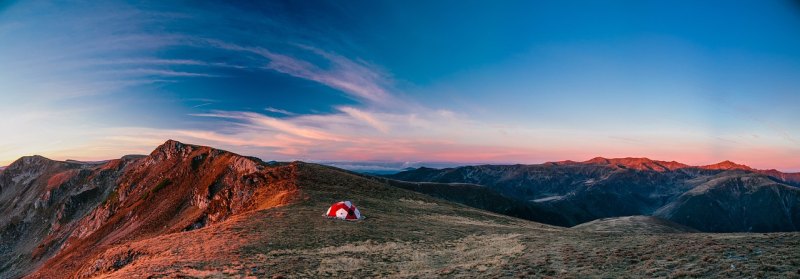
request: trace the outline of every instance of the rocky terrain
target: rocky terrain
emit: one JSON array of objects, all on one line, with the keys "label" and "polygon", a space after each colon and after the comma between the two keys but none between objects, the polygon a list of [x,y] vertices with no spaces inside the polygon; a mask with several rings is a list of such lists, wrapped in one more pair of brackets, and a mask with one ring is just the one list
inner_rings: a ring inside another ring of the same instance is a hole
[{"label": "rocky terrain", "polygon": [[535,220],[561,226],[572,226],[602,218],[641,215],[656,216],[706,232],[758,232],[797,231],[800,227],[800,188],[796,187],[798,173],[783,173],[772,170],[757,170],[727,161],[712,165],[695,167],[675,162],[657,161],[644,158],[623,158],[617,159],[595,158],[584,162],[563,161],[534,165],[486,165],[439,169],[421,168],[386,176],[392,179],[416,182],[451,183],[468,183],[481,185],[509,199],[535,204],[539,211],[554,213],[561,216]]},{"label": "rocky terrain", "polygon": [[[267,162],[211,148],[168,141],[147,156],[129,156],[105,162],[59,162],[36,156],[19,159],[0,174],[0,278],[161,278],[380,277],[699,277],[800,277],[800,237],[799,233],[736,234],[678,233],[684,227],[650,217],[631,217],[613,221],[601,220],[574,228],[556,227],[500,214],[543,214],[537,209],[474,185],[411,183],[366,176],[316,164]],[[331,203],[351,199],[367,219],[351,222],[321,217]],[[464,195],[454,195],[449,187],[457,187]],[[446,200],[456,199],[484,210]],[[474,203],[480,200],[492,206]],[[496,205],[509,202],[505,208]]]},{"label": "rocky terrain", "polygon": [[0,240],[0,272],[12,277],[27,271],[53,255],[61,247],[68,236],[79,232],[84,228],[79,225],[84,216],[99,206],[113,190],[121,170],[130,160],[126,158],[114,161],[102,166],[54,161],[38,156],[20,158],[0,174]]}]

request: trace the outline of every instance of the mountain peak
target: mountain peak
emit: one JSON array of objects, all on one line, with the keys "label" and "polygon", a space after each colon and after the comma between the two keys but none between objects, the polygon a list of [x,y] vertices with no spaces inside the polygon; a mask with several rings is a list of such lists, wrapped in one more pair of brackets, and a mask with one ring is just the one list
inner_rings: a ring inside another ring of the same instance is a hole
[{"label": "mountain peak", "polygon": [[669,171],[687,167],[688,165],[673,161],[667,162],[654,160],[644,157],[636,158],[638,157],[612,158],[611,159],[600,157],[596,157],[583,163],[591,164],[612,165],[631,169],[642,170],[665,171]]},{"label": "mountain peak", "polygon": [[584,162],[584,163],[599,164],[609,164],[610,162],[610,160],[606,158],[602,157],[597,157],[593,158]]},{"label": "mountain peak", "polygon": [[174,157],[182,157],[192,152],[197,146],[186,144],[170,139],[164,143],[156,148],[150,155],[153,158],[159,160],[170,159]]},{"label": "mountain peak", "polygon": [[169,139],[155,149],[165,149],[180,148],[186,145],[178,141],[171,139]]},{"label": "mountain peak", "polygon": [[31,156],[24,156],[11,163],[10,165],[5,168],[7,168],[11,169],[12,168],[23,167],[29,165],[41,165],[45,163],[54,162],[54,161],[50,159],[43,156],[37,155],[33,155]]},{"label": "mountain peak", "polygon": [[703,166],[701,168],[705,169],[714,170],[753,170],[752,168],[746,165],[738,164],[728,160],[726,160],[715,164]]}]

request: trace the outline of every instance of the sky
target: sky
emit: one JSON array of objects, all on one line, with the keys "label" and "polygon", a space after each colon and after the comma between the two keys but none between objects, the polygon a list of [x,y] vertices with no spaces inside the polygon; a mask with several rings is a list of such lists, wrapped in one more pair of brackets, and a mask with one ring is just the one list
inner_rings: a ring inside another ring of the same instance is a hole
[{"label": "sky", "polygon": [[701,165],[730,160],[763,169],[800,170],[800,1],[217,1],[0,1],[0,167],[24,155],[40,154],[54,159],[103,160],[130,154],[146,154],[168,139],[216,147],[269,160],[495,163],[538,163],[563,160],[585,161],[594,157],[644,157]]}]

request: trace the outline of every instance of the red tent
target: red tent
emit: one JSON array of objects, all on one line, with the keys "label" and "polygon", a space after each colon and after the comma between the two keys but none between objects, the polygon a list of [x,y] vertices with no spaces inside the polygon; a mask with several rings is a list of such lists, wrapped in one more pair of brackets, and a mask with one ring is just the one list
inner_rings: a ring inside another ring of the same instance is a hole
[{"label": "red tent", "polygon": [[360,212],[352,202],[348,201],[342,201],[333,204],[328,210],[325,216],[331,218],[337,218],[347,220],[355,220],[364,219]]}]

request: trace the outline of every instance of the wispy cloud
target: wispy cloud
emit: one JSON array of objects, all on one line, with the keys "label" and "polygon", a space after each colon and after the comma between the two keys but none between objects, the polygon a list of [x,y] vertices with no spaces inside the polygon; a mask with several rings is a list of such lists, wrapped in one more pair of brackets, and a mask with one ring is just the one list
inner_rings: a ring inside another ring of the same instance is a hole
[{"label": "wispy cloud", "polygon": [[116,73],[123,74],[127,76],[150,76],[173,77],[222,77],[221,75],[205,73],[197,72],[189,72],[172,70],[156,69],[145,69],[141,68],[137,69],[115,70],[110,72]]},{"label": "wispy cloud", "polygon": [[[194,116],[217,118],[246,125],[227,125],[230,141],[212,134],[206,139],[212,139],[221,144],[242,145],[241,139],[249,139],[253,142],[269,142],[274,145],[280,145],[279,154],[298,156],[299,158],[331,160],[336,159],[369,160],[383,159],[410,160],[416,158],[445,161],[460,160],[494,161],[518,159],[536,153],[526,147],[513,144],[506,146],[496,146],[490,141],[484,141],[476,134],[482,134],[491,129],[466,129],[465,127],[475,128],[474,122],[451,115],[442,118],[441,111],[419,111],[413,120],[406,114],[380,113],[371,113],[352,107],[338,107],[339,113],[325,114],[299,115],[285,118],[275,118],[256,113],[221,111],[205,114],[194,114]],[[420,119],[440,128],[434,131],[418,126]],[[395,134],[389,127],[397,127]]]},{"label": "wispy cloud", "polygon": [[200,104],[192,106],[192,108],[198,108],[210,105],[212,105],[212,103],[202,103],[204,104]]},{"label": "wispy cloud", "polygon": [[256,113],[246,112],[223,112],[219,112],[204,114],[192,114],[196,116],[229,119],[244,121],[247,123],[260,126],[268,130],[284,132],[293,135],[309,139],[331,141],[342,141],[342,139],[336,135],[315,129],[310,127],[306,127],[294,124],[290,122]]},{"label": "wispy cloud", "polygon": [[329,66],[326,68],[301,58],[275,52],[263,47],[243,46],[212,39],[197,40],[209,46],[232,51],[252,53],[267,59],[267,63],[263,68],[319,83],[341,91],[359,100],[370,102],[376,104],[384,104],[394,99],[386,88],[391,82],[387,75],[376,67],[365,62],[354,60],[329,52],[307,46],[297,47],[326,60]]},{"label": "wispy cloud", "polygon": [[389,128],[386,124],[379,120],[371,114],[360,110],[353,107],[338,107],[339,110],[346,113],[354,118],[365,122],[376,129],[384,133],[389,133]]},{"label": "wispy cloud", "polygon": [[296,115],[296,113],[291,112],[281,109],[279,109],[271,107],[269,107],[265,108],[265,112],[266,111],[274,113],[283,114],[283,115],[292,116]]},{"label": "wispy cloud", "polygon": [[226,68],[243,69],[247,68],[246,66],[229,64],[230,63],[216,62],[212,62],[188,59],[172,59],[150,58],[127,58],[123,59],[90,60],[88,60],[84,63],[88,66],[126,66],[128,65],[141,66],[145,65],[150,66],[191,66],[214,67]]}]

